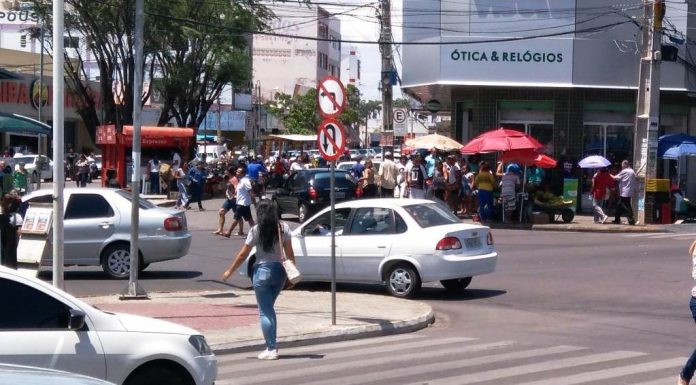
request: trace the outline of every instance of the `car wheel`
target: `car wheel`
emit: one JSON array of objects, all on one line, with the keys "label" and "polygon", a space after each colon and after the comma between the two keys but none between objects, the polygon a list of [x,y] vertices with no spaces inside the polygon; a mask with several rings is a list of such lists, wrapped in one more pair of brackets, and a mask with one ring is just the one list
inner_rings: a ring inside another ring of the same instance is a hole
[{"label": "car wheel", "polygon": [[574,216],[574,214],[572,210],[568,209],[564,209],[561,213],[561,216],[564,223],[569,223],[573,220]]},{"label": "car wheel", "polygon": [[192,381],[187,379],[185,375],[174,369],[167,367],[161,367],[158,366],[154,367],[147,367],[139,369],[129,376],[129,377],[124,383],[124,385],[193,385]]},{"label": "car wheel", "polygon": [[128,244],[116,244],[110,246],[105,249],[102,255],[102,268],[107,274],[113,278],[121,279],[128,278],[130,273],[130,250]]},{"label": "car wheel", "polygon": [[421,283],[420,278],[416,270],[411,265],[403,264],[399,264],[391,267],[387,275],[387,288],[390,294],[399,298],[407,298],[412,296],[419,290]]},{"label": "car wheel", "polygon": [[298,214],[298,218],[300,223],[304,222],[308,219],[309,215],[309,211],[308,207],[304,204],[299,205]]},{"label": "car wheel", "polygon": [[456,293],[460,293],[464,291],[470,284],[472,280],[472,277],[467,277],[463,278],[453,279],[439,281],[448,292]]}]

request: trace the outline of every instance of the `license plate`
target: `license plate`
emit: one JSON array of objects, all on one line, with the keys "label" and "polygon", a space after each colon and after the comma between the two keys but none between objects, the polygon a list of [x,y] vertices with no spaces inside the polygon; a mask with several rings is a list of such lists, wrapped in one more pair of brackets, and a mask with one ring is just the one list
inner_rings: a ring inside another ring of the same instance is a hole
[{"label": "license plate", "polygon": [[467,249],[476,249],[481,248],[481,240],[478,238],[469,238],[465,239],[465,245]]},{"label": "license plate", "polygon": [[345,198],[345,192],[335,192],[335,198],[337,199],[341,199]]}]

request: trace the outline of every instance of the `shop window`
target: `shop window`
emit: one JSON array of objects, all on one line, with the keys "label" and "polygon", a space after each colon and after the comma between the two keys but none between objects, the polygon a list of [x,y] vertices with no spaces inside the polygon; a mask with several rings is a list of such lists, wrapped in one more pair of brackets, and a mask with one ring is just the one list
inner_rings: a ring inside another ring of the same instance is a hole
[{"label": "shop window", "polygon": [[20,37],[20,47],[25,48],[27,45],[27,36],[26,34],[22,34]]}]

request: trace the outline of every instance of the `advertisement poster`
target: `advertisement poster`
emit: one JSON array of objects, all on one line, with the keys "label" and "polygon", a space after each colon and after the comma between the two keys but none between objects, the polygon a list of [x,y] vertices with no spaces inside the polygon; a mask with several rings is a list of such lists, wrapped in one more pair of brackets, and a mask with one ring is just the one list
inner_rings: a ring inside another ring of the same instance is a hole
[{"label": "advertisement poster", "polygon": [[568,178],[564,179],[563,192],[563,201],[572,201],[573,203],[571,208],[573,212],[576,212],[577,203],[578,187],[578,179],[571,179]]},{"label": "advertisement poster", "polygon": [[52,224],[52,208],[36,207],[29,207],[27,210],[22,227],[22,233],[27,234],[31,234],[48,235]]}]

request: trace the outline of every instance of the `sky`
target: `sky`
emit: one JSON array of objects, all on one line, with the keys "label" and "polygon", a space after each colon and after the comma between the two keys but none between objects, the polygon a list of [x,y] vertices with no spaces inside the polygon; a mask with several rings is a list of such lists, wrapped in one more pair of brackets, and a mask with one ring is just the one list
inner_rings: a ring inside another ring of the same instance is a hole
[{"label": "sky", "polygon": [[[379,25],[376,21],[376,10],[371,7],[365,7],[354,11],[344,6],[338,7],[322,6],[332,13],[348,13],[337,16],[341,21],[341,39],[346,40],[369,41],[379,41]],[[381,95],[378,89],[381,73],[381,58],[378,44],[352,44],[344,43],[341,50],[348,50],[351,46],[355,46],[360,56],[361,64],[361,83],[359,88],[363,94],[363,99],[372,100],[381,100]],[[392,20],[399,24],[401,19],[401,0],[392,0]],[[371,1],[359,0],[323,0],[324,3],[354,4],[361,3],[369,4]],[[395,42],[401,40],[401,28],[394,28],[392,33]],[[394,86],[394,98],[402,97],[399,87]],[[400,62],[395,58],[395,64],[400,73]],[[379,7],[379,1],[373,0],[375,7]]]}]

